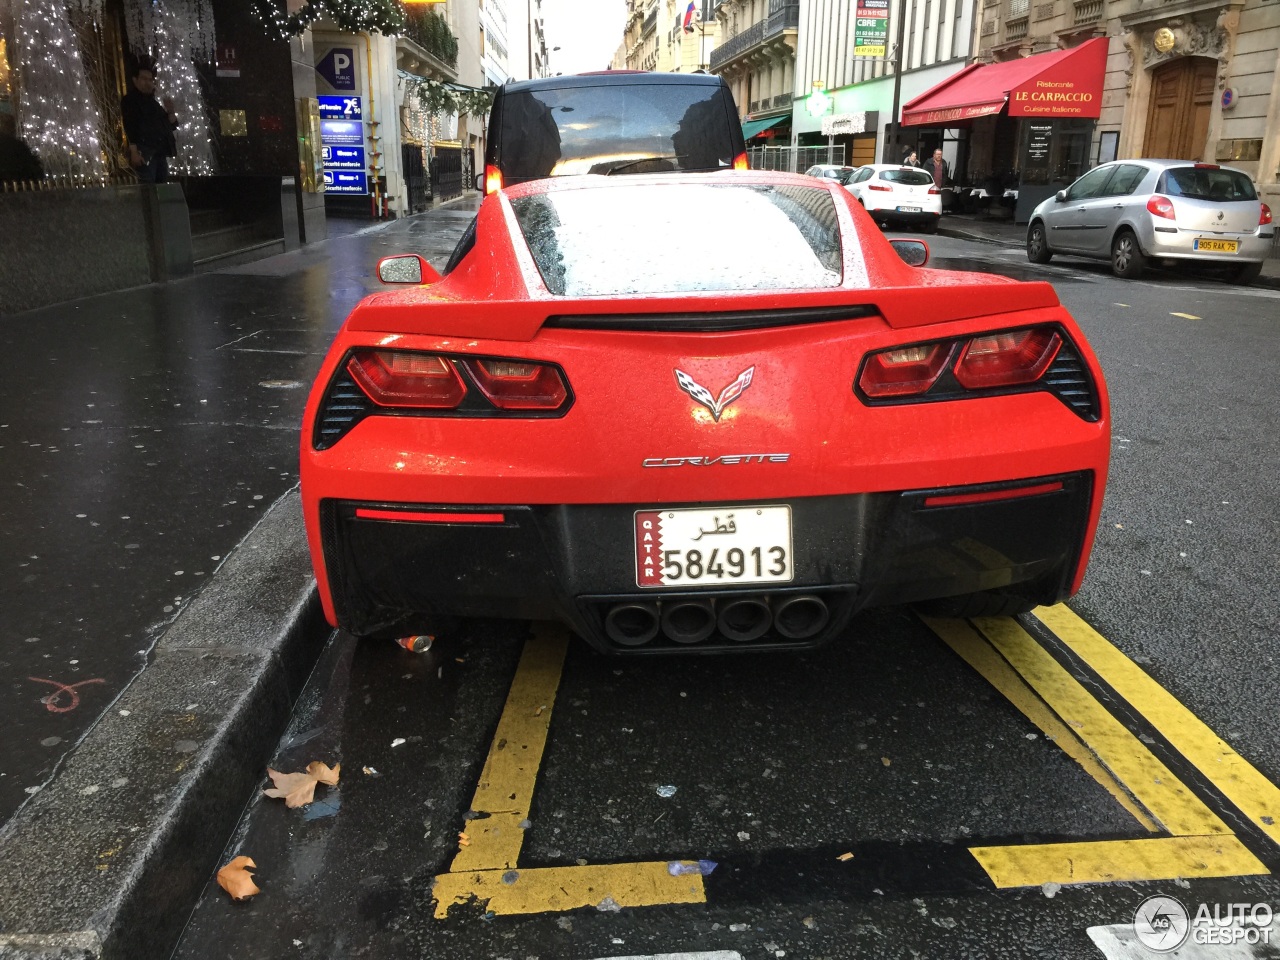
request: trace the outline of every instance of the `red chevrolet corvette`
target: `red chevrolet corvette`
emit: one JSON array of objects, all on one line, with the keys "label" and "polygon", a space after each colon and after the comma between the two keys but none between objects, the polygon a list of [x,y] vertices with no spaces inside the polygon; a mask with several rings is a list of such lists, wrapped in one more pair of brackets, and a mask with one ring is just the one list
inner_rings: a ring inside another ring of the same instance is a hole
[{"label": "red chevrolet corvette", "polygon": [[1101,371],[1080,330],[1048,284],[910,266],[839,184],[787,174],[717,172],[541,180],[488,195],[441,278],[416,255],[382,262],[380,272],[412,282],[360,302],[338,333],[309,398],[302,437],[301,479],[308,536],[325,611],[332,622],[358,635],[392,637],[435,632],[454,617],[561,619],[600,650],[631,654],[810,647],[833,637],[862,608],[908,602],[955,615],[1006,614],[1066,598],[1081,584],[1099,513],[1109,454],[1108,406]]}]

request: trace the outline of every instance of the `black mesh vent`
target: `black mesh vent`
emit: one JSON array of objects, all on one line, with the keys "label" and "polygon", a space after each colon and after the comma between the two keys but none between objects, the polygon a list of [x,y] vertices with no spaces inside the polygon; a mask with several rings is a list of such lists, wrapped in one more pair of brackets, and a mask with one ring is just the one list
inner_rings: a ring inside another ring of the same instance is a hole
[{"label": "black mesh vent", "polygon": [[1097,421],[1100,414],[1098,396],[1085,364],[1069,341],[1065,340],[1053,364],[1039,382],[1043,387],[1053,393],[1077,414],[1088,421]]},{"label": "black mesh vent", "polygon": [[316,450],[328,449],[373,410],[373,404],[352,379],[344,365],[331,383],[324,397],[317,417],[313,443]]}]

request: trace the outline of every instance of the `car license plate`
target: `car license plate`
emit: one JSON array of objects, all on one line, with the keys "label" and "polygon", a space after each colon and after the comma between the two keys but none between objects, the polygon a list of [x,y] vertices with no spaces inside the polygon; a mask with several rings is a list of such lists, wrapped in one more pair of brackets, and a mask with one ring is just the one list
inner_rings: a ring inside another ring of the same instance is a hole
[{"label": "car license plate", "polygon": [[918,206],[900,206],[897,208],[899,212],[912,212],[910,213],[920,212],[921,208]]},{"label": "car license plate", "polygon": [[1238,252],[1238,242],[1233,240],[1223,240],[1204,238],[1196,238],[1193,243],[1193,249],[1200,251],[1211,252],[1234,253]]},{"label": "car license plate", "polygon": [[787,506],[751,506],[718,508],[636,511],[635,516],[636,582],[639,587],[706,586],[785,582],[793,580],[791,507]]}]

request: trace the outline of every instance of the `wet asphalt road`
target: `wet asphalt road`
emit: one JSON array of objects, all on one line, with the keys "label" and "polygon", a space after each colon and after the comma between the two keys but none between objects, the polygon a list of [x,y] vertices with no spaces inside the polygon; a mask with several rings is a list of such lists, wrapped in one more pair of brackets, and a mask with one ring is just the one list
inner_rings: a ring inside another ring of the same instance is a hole
[{"label": "wet asphalt road", "polygon": [[[707,904],[492,917],[473,904],[434,919],[431,880],[448,869],[527,633],[519,623],[476,622],[419,657],[387,644],[333,638],[276,756],[277,769],[299,769],[312,759],[343,762],[343,782],[304,811],[256,798],[226,852],[254,857],[263,894],[237,905],[210,885],[176,954],[183,958],[402,956],[591,958],[719,949],[750,957],[1100,957],[1084,930],[1095,924],[1127,924],[1144,896],[1173,893],[1189,902],[1266,901],[1280,909],[1280,885],[1270,876],[995,890],[966,851],[974,844],[1134,838],[1146,835],[1109,794],[913,616],[889,609],[860,616],[842,639],[819,651],[798,655],[623,662],[569,646],[519,862],[522,869],[606,862],[708,858],[720,864],[706,879]],[[1270,487],[1280,468],[1275,422],[1280,293],[1167,274],[1126,284],[1085,260],[1030,267],[1020,249],[930,237],[937,263],[1053,281],[1099,353],[1111,391],[1114,428],[1112,471],[1089,577],[1071,606],[1274,782],[1280,782],[1277,548],[1278,507]],[[1120,702],[1059,648],[1054,655],[1215,811],[1274,873],[1280,856],[1131,706]]]},{"label": "wet asphalt road", "polygon": [[57,763],[143,665],[152,642],[271,503],[297,482],[297,436],[307,388],[339,323],[358,300],[378,284],[371,276],[377,258],[411,243],[442,266],[476,205],[469,201],[360,235],[338,237],[298,252],[165,285],[153,285],[0,318],[0,347],[10,360],[0,384],[0,721],[0,823],[52,775]]}]

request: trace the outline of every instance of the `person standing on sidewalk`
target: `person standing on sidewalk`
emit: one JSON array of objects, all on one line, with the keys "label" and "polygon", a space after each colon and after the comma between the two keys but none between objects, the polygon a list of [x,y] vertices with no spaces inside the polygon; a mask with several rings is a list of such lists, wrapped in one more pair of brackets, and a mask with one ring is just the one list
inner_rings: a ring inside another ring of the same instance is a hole
[{"label": "person standing on sidewalk", "polygon": [[940,189],[949,185],[949,168],[943,156],[943,151],[939,148],[934,151],[932,158],[923,164],[923,168],[933,176],[934,186]]},{"label": "person standing on sidewalk", "polygon": [[168,181],[167,157],[176,155],[175,131],[177,120],[172,99],[166,96],[162,104],[155,99],[154,71],[148,66],[140,63],[135,66],[131,75],[131,88],[121,100],[122,119],[128,143],[129,161],[141,180],[147,183],[163,183]]}]

